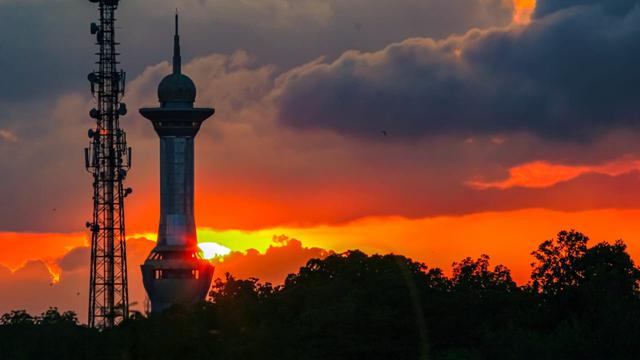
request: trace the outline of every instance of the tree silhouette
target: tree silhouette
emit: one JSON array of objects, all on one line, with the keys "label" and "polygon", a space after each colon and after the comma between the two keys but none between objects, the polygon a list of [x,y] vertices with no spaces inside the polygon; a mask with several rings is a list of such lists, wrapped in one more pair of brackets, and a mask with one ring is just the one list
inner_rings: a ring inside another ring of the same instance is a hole
[{"label": "tree silhouette", "polygon": [[493,270],[489,270],[489,263],[490,257],[484,254],[476,260],[472,260],[469,256],[458,263],[454,261],[453,266],[453,274],[452,283],[455,288],[467,291],[473,291],[481,293],[488,290],[499,291],[504,291],[508,292],[513,291],[517,288],[516,284],[511,277],[510,270],[502,265],[495,266]]},{"label": "tree silhouette", "polygon": [[60,313],[58,309],[54,307],[50,308],[39,316],[35,318],[35,324],[40,325],[76,325],[78,322],[76,314],[72,311],[68,311]]},{"label": "tree silhouette", "polygon": [[29,314],[24,310],[15,310],[8,313],[4,314],[0,318],[0,325],[5,326],[19,326],[32,325],[35,323],[35,319]]},{"label": "tree silhouette", "polygon": [[532,254],[537,261],[532,264],[533,270],[531,276],[533,289],[549,295],[555,295],[567,288],[577,285],[581,276],[580,271],[575,262],[587,252],[587,242],[590,239],[583,234],[574,230],[559,232],[556,238],[545,241]]},{"label": "tree silhouette", "polygon": [[601,243],[587,250],[585,254],[578,260],[576,266],[580,275],[578,283],[578,286],[583,286],[590,296],[604,296],[610,298],[633,298],[637,297],[639,291],[640,277],[640,271],[635,265],[632,259],[626,251],[626,245],[620,239],[613,244],[605,242]]},{"label": "tree silhouette", "polygon": [[188,306],[175,306],[160,314],[138,315],[109,330],[97,331],[78,324],[75,314],[52,308],[35,317],[21,309],[0,316],[0,359],[231,359],[287,360],[344,359],[434,359],[640,359],[640,321],[640,274],[622,241],[602,242],[590,247],[585,234],[572,230],[559,232],[556,238],[542,242],[535,251],[530,283],[519,287],[513,280],[509,269],[502,265],[491,266],[488,254],[475,259],[468,257],[454,263],[450,278],[443,271],[399,255],[368,255],[356,250],[309,261],[295,273],[289,275],[280,287],[254,279],[238,279],[229,274],[213,283],[209,302]]}]

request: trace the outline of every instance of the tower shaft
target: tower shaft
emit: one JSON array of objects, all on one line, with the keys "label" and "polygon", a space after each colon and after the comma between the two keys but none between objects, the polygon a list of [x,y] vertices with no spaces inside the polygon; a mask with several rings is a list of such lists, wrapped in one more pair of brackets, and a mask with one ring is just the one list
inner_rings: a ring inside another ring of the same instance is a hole
[{"label": "tower shaft", "polygon": [[85,151],[85,162],[87,169],[93,176],[93,220],[87,224],[91,231],[91,257],[88,319],[90,327],[102,328],[113,326],[128,317],[128,291],[125,234],[124,199],[132,190],[123,188],[123,182],[130,167],[131,152],[126,143],[126,135],[119,125],[119,117],[126,114],[126,106],[119,101],[124,92],[125,73],[118,69],[115,35],[115,12],[118,4],[118,0],[90,0],[98,3],[100,16],[99,24],[92,23],[91,32],[96,35],[96,43],[99,47],[97,66],[98,70],[90,73],[88,77],[97,105],[89,114],[96,120],[96,128],[89,131],[90,145]]},{"label": "tower shaft", "polygon": [[194,216],[194,138],[189,136],[162,136],[160,140],[160,147],[161,211],[158,235],[158,244],[165,246],[181,246],[195,249],[197,245],[195,221]]}]

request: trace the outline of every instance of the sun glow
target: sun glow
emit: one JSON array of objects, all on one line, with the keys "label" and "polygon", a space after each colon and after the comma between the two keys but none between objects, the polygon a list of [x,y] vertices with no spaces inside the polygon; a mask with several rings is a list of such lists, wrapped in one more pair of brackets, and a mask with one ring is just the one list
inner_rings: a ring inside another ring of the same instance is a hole
[{"label": "sun glow", "polygon": [[514,24],[524,25],[529,24],[531,20],[531,17],[536,7],[536,0],[513,0],[514,9],[513,20]]},{"label": "sun glow", "polygon": [[126,236],[127,240],[132,239],[145,239],[156,242],[157,240],[157,233],[146,232],[144,233],[136,233],[132,235]]},{"label": "sun glow", "polygon": [[47,269],[50,275],[50,279],[51,281],[50,285],[56,284],[60,282],[60,278],[61,276],[62,270],[58,264],[50,259],[46,260],[42,260]]},{"label": "sun glow", "polygon": [[[238,231],[218,231],[207,229],[197,229],[198,238],[200,239],[198,246],[202,253],[203,258],[210,260],[218,257],[222,257],[228,255],[233,251],[237,251],[239,249],[232,248],[222,245],[217,242],[209,240],[208,238],[217,237],[223,240],[230,240],[227,238],[237,238],[239,234],[241,236],[242,232]],[[136,239],[141,238],[156,242],[157,240],[157,233],[144,232],[146,233],[137,233],[126,238],[129,239]],[[237,235],[235,236],[227,236],[230,234]],[[243,247],[241,250],[245,250]]]},{"label": "sun glow", "polygon": [[205,242],[197,244],[202,252],[203,257],[208,260],[218,257],[222,257],[231,253],[231,249],[228,248],[217,243],[211,242]]}]

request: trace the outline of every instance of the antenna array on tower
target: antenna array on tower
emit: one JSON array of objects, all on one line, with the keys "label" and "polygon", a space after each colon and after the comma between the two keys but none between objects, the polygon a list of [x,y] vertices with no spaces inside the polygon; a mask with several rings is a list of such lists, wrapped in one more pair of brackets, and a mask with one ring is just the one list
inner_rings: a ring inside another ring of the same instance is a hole
[{"label": "antenna array on tower", "polygon": [[90,146],[85,149],[85,164],[87,169],[93,176],[93,220],[86,223],[91,232],[91,253],[89,311],[89,327],[102,328],[114,326],[129,316],[124,209],[124,198],[131,193],[131,189],[122,187],[131,165],[131,150],[127,145],[125,132],[119,127],[119,117],[125,115],[127,111],[124,103],[120,102],[120,98],[124,95],[125,73],[118,69],[115,35],[115,13],[119,0],[88,0],[99,5],[99,22],[91,24],[90,31],[96,38],[96,44],[99,48],[97,65],[98,69],[87,76],[97,105],[88,113],[96,122],[96,128],[89,130]]}]

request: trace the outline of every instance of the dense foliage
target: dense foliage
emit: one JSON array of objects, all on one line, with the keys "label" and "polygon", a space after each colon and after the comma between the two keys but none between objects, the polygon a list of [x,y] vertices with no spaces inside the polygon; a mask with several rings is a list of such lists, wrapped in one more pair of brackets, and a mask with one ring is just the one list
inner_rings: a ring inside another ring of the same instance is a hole
[{"label": "dense foliage", "polygon": [[187,308],[175,307],[160,315],[146,316],[138,314],[116,328],[99,332],[79,325],[73,313],[60,313],[54,308],[35,318],[23,311],[15,311],[0,317],[0,359],[372,359],[640,359],[640,292],[640,271],[634,264],[621,241],[587,246],[588,238],[577,231],[563,231],[554,239],[543,242],[532,254],[534,259],[530,284],[518,287],[505,266],[490,267],[488,255],[477,259],[467,258],[453,264],[452,276],[448,277],[441,271],[398,255],[370,256],[354,251],[311,260],[295,274],[289,275],[282,286],[261,283],[256,279],[237,280],[231,276],[214,284],[210,302]]}]

